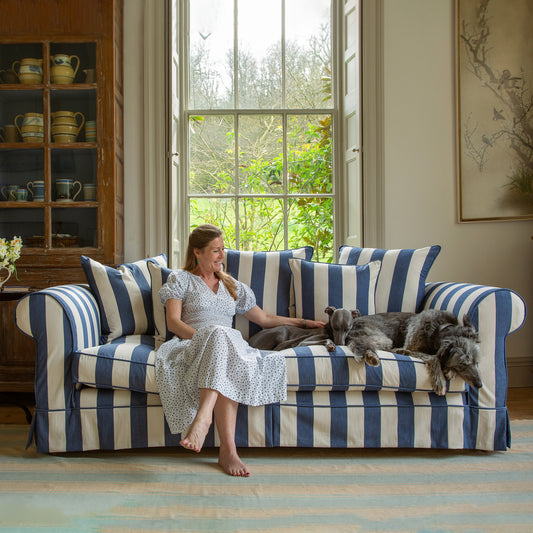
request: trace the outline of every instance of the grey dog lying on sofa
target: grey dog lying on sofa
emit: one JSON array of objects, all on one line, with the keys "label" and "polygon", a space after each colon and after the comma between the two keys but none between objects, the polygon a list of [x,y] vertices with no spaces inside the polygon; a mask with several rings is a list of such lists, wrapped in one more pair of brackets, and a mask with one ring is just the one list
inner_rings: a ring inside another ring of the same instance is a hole
[{"label": "grey dog lying on sofa", "polygon": [[364,361],[373,367],[381,364],[376,350],[385,350],[422,359],[426,363],[435,394],[444,395],[446,391],[446,380],[458,375],[473,387],[482,388],[482,383],[477,367],[479,356],[479,342],[478,333],[467,316],[464,316],[462,326],[451,312],[439,310],[426,310],[419,313],[399,312],[392,312],[363,316],[356,310],[337,309],[329,306],[324,310],[329,316],[329,322],[325,328],[308,329],[288,326],[283,326],[263,330],[254,335],[248,343],[255,348],[266,350],[281,350],[298,346],[325,344],[329,351],[335,351],[336,345],[346,345],[357,361]]},{"label": "grey dog lying on sofa", "polygon": [[354,319],[361,315],[357,310],[351,311],[328,306],[324,310],[329,316],[329,320],[324,328],[318,328],[308,329],[300,327],[290,326],[280,326],[261,330],[249,339],[250,346],[262,350],[271,350],[278,351],[299,346],[320,345],[326,345],[327,351],[335,351],[337,345],[345,345],[346,336],[351,329]]}]

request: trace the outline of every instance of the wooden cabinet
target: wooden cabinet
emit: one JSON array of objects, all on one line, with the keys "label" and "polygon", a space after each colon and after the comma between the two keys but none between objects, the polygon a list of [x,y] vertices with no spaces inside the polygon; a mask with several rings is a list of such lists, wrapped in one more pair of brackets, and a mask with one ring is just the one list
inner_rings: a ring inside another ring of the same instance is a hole
[{"label": "wooden cabinet", "polygon": [[86,281],[80,266],[80,255],[87,255],[103,263],[113,265],[123,261],[123,131],[122,0],[2,0],[0,23],[0,237],[11,239],[15,234],[23,238],[22,256],[17,262],[18,280],[12,278],[8,284],[41,288],[57,284]]},{"label": "wooden cabinet", "polygon": [[0,391],[29,392],[34,390],[35,343],[33,339],[23,334],[16,326],[14,320],[14,311],[19,299],[29,293],[26,292],[0,292]]}]

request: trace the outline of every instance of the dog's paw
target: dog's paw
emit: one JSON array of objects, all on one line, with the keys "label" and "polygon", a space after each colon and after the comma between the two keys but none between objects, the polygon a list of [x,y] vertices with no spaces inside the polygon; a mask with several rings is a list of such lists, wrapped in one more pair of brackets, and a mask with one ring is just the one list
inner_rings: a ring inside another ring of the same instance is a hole
[{"label": "dog's paw", "polygon": [[332,352],[336,351],[336,346],[334,342],[332,340],[328,339],[326,342],[326,348],[328,352]]},{"label": "dog's paw", "polygon": [[403,348],[393,348],[393,351],[398,354],[402,355],[411,356],[413,355],[413,352],[410,350]]},{"label": "dog's paw", "polygon": [[435,393],[440,396],[444,396],[446,393],[446,382],[444,379],[439,377],[440,378],[435,378],[433,384],[433,388]]},{"label": "dog's paw", "polygon": [[378,356],[374,352],[368,351],[366,353],[365,351],[364,359],[367,364],[371,366],[375,366],[376,367],[380,365],[380,361]]}]

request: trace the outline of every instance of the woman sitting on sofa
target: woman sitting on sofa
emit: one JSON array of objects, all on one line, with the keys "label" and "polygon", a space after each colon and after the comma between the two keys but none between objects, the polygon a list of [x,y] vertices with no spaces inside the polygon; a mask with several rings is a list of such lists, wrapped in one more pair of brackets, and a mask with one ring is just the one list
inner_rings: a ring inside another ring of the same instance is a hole
[{"label": "woman sitting on sofa", "polygon": [[[166,419],[172,433],[186,434],[180,442],[185,447],[196,452],[200,451],[210,427],[213,413],[220,439],[219,464],[226,473],[235,476],[249,476],[250,472],[238,455],[235,443],[235,428],[238,403],[255,406],[283,401],[286,397],[286,369],[284,356],[280,353],[270,353],[264,356],[257,350],[250,347],[238,331],[232,328],[233,316],[238,313],[265,329],[281,325],[304,326],[302,319],[268,314],[256,305],[255,296],[250,288],[223,272],[224,244],[221,229],[212,225],[201,225],[190,234],[184,268],[171,273],[160,291],[160,299],[166,307],[167,326],[176,336],[159,347],[156,358],[156,376]],[[308,328],[325,327],[324,322],[307,320]]]}]

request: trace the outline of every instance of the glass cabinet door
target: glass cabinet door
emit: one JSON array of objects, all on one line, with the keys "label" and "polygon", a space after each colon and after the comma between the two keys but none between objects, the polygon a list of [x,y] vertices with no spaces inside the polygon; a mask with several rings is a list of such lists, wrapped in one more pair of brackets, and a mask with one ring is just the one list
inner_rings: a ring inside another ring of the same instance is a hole
[{"label": "glass cabinet door", "polygon": [[54,42],[3,44],[0,38],[0,236],[10,239],[15,235],[23,237],[24,249],[39,248],[98,248],[99,201],[98,142],[98,86],[95,42]]}]

